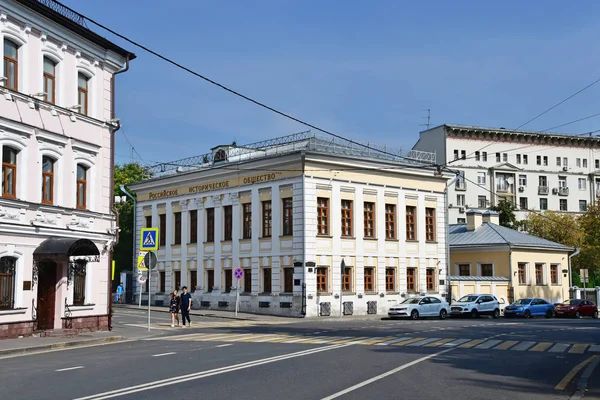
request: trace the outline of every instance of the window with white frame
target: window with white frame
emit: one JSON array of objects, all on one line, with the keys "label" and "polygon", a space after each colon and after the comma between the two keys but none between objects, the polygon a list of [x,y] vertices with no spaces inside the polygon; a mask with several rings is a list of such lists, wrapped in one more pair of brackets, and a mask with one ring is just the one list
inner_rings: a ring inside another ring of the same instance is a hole
[{"label": "window with white frame", "polygon": [[503,162],[507,162],[508,161],[508,157],[507,153],[503,153],[502,156]]},{"label": "window with white frame", "polygon": [[561,166],[561,157],[556,157],[556,166]]},{"label": "window with white frame", "polygon": [[0,310],[14,309],[15,304],[16,276],[16,271],[17,259],[13,257],[2,257],[0,260]]},{"label": "window with white frame", "polygon": [[519,186],[527,186],[527,177],[528,176],[520,174],[522,175],[519,175]]},{"label": "window with white frame", "polygon": [[466,152],[465,150],[461,150],[461,159],[465,160],[466,158]]},{"label": "window with white frame", "polygon": [[19,48],[20,46],[11,40],[7,39],[4,39],[4,53],[3,57],[4,67],[4,87],[18,92],[19,86],[19,79],[18,74],[19,70],[18,63],[19,62],[18,58]]},{"label": "window with white frame", "polygon": [[524,154],[523,157],[523,164],[527,165],[528,163],[528,155]]},{"label": "window with white frame", "polygon": [[454,160],[458,160],[459,158],[459,151],[460,150],[456,149],[454,151]]},{"label": "window with white frame", "polygon": [[457,272],[459,276],[471,276],[470,269],[470,264],[458,264],[457,267]]},{"label": "window with white frame", "polygon": [[582,166],[583,168],[587,168],[588,164],[587,162],[588,160],[584,158],[583,160],[582,158]]},{"label": "window with white frame", "polygon": [[579,178],[578,181],[578,189],[583,191],[586,190],[586,179],[584,178]]},{"label": "window with white frame", "polygon": [[501,162],[501,153],[496,153],[496,162]]},{"label": "window with white frame", "polygon": [[560,211],[567,211],[568,207],[567,206],[567,199],[559,199],[559,207]]},{"label": "window with white frame", "polygon": [[516,162],[517,164],[521,164],[521,154],[517,154],[516,157]]},{"label": "window with white frame", "polygon": [[545,156],[543,158],[543,164],[544,166],[548,166],[548,158],[549,157]]},{"label": "window with white frame", "polygon": [[561,283],[561,279],[560,272],[561,274],[560,268],[560,264],[551,264],[550,269],[550,283],[553,285],[558,285]]},{"label": "window with white frame", "polygon": [[519,206],[521,210],[527,210],[528,208],[528,198],[526,197],[520,197],[519,200]]},{"label": "window with white frame", "polygon": [[529,278],[528,263],[518,263],[518,283],[521,285],[525,285],[529,284]]},{"label": "window with white frame", "polygon": [[600,159],[596,159],[595,162],[595,169],[600,169]]},{"label": "window with white frame", "polygon": [[461,207],[465,205],[465,195],[463,194],[457,194],[457,206]]},{"label": "window with white frame", "polygon": [[485,185],[486,183],[486,172],[478,172],[477,175],[477,183],[481,185]]},{"label": "window with white frame", "polygon": [[539,200],[540,210],[547,210],[548,208],[548,199],[546,198],[540,198]]},{"label": "window with white frame", "polygon": [[536,155],[536,163],[537,165],[541,165],[542,163],[542,156],[538,155],[537,157]]},{"label": "window with white frame", "polygon": [[564,176],[559,176],[558,184],[559,188],[565,188],[567,187],[567,183],[566,179],[568,179]]},{"label": "window with white frame", "polygon": [[586,212],[587,210],[587,201],[585,200],[579,200],[579,211],[582,212]]},{"label": "window with white frame", "polygon": [[482,155],[482,160],[483,162],[487,162],[487,152],[482,152],[481,157]]},{"label": "window with white frame", "polygon": [[478,208],[482,209],[487,207],[487,198],[485,195],[481,196],[482,195],[478,196]]},{"label": "window with white frame", "polygon": [[480,158],[480,153],[481,152],[477,151],[475,153],[475,161],[480,161],[481,157]]},{"label": "window with white frame", "polygon": [[580,158],[576,158],[576,167],[581,167],[581,160]]},{"label": "window with white frame", "polygon": [[563,157],[563,166],[566,167],[568,166],[568,159],[567,157]]},{"label": "window with white frame", "polygon": [[491,263],[481,263],[480,266],[480,276],[488,277],[492,277],[493,275],[493,264]]}]

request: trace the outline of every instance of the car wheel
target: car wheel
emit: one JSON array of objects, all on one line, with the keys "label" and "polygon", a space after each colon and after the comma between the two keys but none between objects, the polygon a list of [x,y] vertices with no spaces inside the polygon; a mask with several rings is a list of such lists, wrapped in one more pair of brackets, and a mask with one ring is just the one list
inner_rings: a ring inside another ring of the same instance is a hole
[{"label": "car wheel", "polygon": [[474,308],[471,312],[471,317],[474,318],[478,318],[479,316],[479,314],[477,310],[475,309]]},{"label": "car wheel", "polygon": [[593,315],[593,318],[596,319],[598,318],[598,311],[595,311]]},{"label": "car wheel", "polygon": [[526,310],[524,314],[524,318],[526,319],[530,319],[531,317],[531,312],[528,310]]},{"label": "car wheel", "polygon": [[499,319],[500,315],[500,311],[499,309],[495,309],[492,316],[493,316],[494,319]]},{"label": "car wheel", "polygon": [[419,314],[417,310],[413,310],[410,315],[411,317],[411,319],[415,320],[419,318]]},{"label": "car wheel", "polygon": [[447,311],[444,309],[443,308],[440,312],[439,317],[441,320],[445,320],[447,316]]},{"label": "car wheel", "polygon": [[581,315],[579,311],[576,311],[575,315],[575,319],[576,317],[577,319],[581,317]]},{"label": "car wheel", "polygon": [[551,310],[547,310],[545,317],[548,318],[552,318],[554,315],[553,311]]}]

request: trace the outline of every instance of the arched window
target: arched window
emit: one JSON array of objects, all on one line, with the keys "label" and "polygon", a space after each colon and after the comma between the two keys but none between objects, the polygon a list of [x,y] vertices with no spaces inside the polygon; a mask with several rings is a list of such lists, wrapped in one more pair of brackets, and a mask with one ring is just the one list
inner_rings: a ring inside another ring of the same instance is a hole
[{"label": "arched window", "polygon": [[85,305],[86,279],[86,271],[87,261],[78,260],[73,263],[73,280],[74,284],[73,289],[73,305],[80,306]]},{"label": "arched window", "polygon": [[16,91],[18,90],[18,52],[19,46],[11,40],[4,39],[4,75],[6,79],[4,86],[9,89]]},{"label": "arched window", "polygon": [[76,192],[77,200],[76,207],[79,209],[87,209],[87,173],[88,169],[85,165],[77,164],[77,178],[76,182],[77,194]]},{"label": "arched window", "polygon": [[89,78],[81,72],[78,75],[78,104],[80,107],[80,113],[85,114],[83,115],[88,115],[88,88]]},{"label": "arched window", "polygon": [[2,257],[0,260],[0,309],[14,309],[15,289],[15,282],[16,258],[12,257]]},{"label": "arched window", "polygon": [[51,59],[47,57],[44,57],[44,64],[43,81],[44,85],[45,101],[54,104],[56,100],[56,95],[55,91],[56,85],[56,63]]},{"label": "arched window", "polygon": [[4,146],[2,154],[3,154],[2,165],[2,197],[12,198],[16,198],[17,172],[17,160],[18,150],[8,146]]},{"label": "arched window", "polygon": [[42,203],[47,204],[53,204],[54,175],[54,166],[55,160],[47,156],[43,156],[42,161]]}]

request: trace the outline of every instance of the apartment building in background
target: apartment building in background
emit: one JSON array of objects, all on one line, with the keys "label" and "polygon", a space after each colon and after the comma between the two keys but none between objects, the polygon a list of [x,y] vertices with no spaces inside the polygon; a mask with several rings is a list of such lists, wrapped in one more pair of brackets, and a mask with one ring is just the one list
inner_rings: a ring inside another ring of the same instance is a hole
[{"label": "apartment building in background", "polygon": [[513,202],[517,208],[516,215],[518,219],[525,219],[529,210],[543,211],[550,210],[572,213],[582,213],[587,210],[587,206],[600,198],[600,137],[589,135],[572,135],[523,131],[512,131],[502,128],[491,128],[445,124],[422,132],[413,149],[435,153],[437,162],[457,171],[460,175],[456,182],[448,188],[449,219],[451,224],[466,224],[466,212],[470,209],[486,209],[504,199]]},{"label": "apartment building in background", "polygon": [[[193,293],[194,308],[234,310],[237,290],[240,296],[240,311],[292,316],[311,316],[384,314],[390,305],[412,295],[423,293],[445,296],[447,292],[446,268],[447,256],[444,193],[447,177],[437,175],[418,161],[385,154],[350,142],[319,138],[309,133],[296,134],[246,146],[228,145],[215,147],[209,154],[155,166],[151,171],[156,177],[129,186],[137,195],[136,222],[138,229],[145,227],[159,227],[158,266],[152,277],[152,287],[143,289],[152,293],[152,303],[167,304],[171,290],[187,286]],[[233,275],[235,268],[242,268],[245,276],[238,283]]]},{"label": "apartment building in background", "polygon": [[117,229],[112,208],[113,194],[112,181],[114,133],[120,125],[114,118],[115,77],[135,56],[88,29],[80,16],[51,0],[0,0],[0,53],[4,56],[0,68],[0,155],[2,166],[2,189],[0,199],[0,337],[13,337],[39,331],[64,328],[81,329],[108,329],[110,322],[111,251]]}]

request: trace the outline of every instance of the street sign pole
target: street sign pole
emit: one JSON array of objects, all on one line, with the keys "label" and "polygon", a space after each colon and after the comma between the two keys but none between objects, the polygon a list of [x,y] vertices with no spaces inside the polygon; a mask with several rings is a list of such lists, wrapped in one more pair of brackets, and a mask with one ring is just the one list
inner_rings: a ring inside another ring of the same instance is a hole
[{"label": "street sign pole", "polygon": [[148,270],[148,331],[152,330],[151,329],[151,310],[150,306],[151,302],[151,272],[152,271]]},{"label": "street sign pole", "polygon": [[159,228],[142,228],[140,231],[140,252],[147,252],[143,257],[144,267],[148,272],[148,280],[147,278],[148,286],[148,331],[151,331],[151,272],[156,266],[156,257],[152,252],[158,250],[159,244]]},{"label": "street sign pole", "polygon": [[239,299],[240,281],[243,277],[244,275],[244,271],[240,268],[239,267],[234,270],[234,276],[236,279],[236,293],[235,312],[235,316],[237,317],[239,306]]}]

